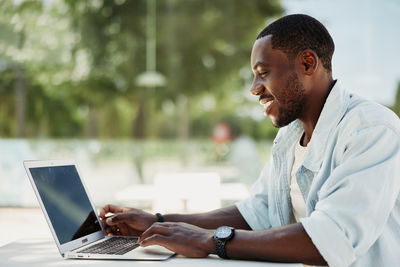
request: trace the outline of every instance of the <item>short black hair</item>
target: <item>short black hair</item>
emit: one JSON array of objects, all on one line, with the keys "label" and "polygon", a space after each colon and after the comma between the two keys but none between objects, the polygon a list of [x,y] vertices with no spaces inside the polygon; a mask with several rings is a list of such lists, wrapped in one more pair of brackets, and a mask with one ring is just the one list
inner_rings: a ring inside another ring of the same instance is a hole
[{"label": "short black hair", "polygon": [[258,39],[268,35],[272,35],[272,48],[281,50],[288,55],[289,59],[294,58],[299,53],[307,49],[313,50],[321,60],[323,66],[328,72],[332,73],[331,61],[334,50],[334,43],[329,33],[322,23],[310,16],[303,14],[293,14],[282,17],[270,24],[260,32],[257,38]]}]

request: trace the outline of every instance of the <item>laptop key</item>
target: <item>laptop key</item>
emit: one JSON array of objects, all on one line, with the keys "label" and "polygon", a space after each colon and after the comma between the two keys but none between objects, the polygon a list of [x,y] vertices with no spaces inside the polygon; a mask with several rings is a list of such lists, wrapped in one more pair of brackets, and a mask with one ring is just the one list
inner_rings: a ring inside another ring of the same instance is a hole
[{"label": "laptop key", "polygon": [[111,238],[84,249],[78,250],[77,253],[84,253],[99,254],[122,255],[138,247],[139,245],[137,242],[138,238],[126,237],[113,237]]}]

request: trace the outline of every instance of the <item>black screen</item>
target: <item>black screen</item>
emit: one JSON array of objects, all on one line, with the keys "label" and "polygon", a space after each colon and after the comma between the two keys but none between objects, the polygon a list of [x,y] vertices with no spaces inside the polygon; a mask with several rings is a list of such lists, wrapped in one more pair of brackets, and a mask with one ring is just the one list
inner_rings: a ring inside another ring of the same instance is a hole
[{"label": "black screen", "polygon": [[41,198],[59,241],[62,244],[94,232],[102,230],[100,226],[90,202],[74,165],[70,166],[41,167],[29,169],[38,190]]}]

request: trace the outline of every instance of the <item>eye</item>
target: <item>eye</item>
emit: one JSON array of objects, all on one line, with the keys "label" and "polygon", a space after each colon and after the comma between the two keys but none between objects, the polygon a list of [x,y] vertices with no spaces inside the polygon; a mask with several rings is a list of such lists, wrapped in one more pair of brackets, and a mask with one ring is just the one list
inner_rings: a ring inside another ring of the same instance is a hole
[{"label": "eye", "polygon": [[259,73],[259,76],[263,78],[267,76],[269,73],[269,71],[263,71]]}]

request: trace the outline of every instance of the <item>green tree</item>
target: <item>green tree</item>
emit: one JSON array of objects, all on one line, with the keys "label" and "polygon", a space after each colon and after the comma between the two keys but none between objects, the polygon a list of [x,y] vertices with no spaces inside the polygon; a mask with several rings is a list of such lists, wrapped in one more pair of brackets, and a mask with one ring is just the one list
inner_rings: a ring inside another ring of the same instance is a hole
[{"label": "green tree", "polygon": [[[145,122],[156,122],[160,109],[168,103],[175,108],[175,119],[170,121],[177,134],[180,125],[188,125],[192,104],[205,94],[212,94],[219,98],[228,96],[241,88],[242,78],[238,75],[241,68],[248,64],[250,51],[255,35],[264,25],[265,19],[282,11],[277,1],[261,1],[204,0],[182,1],[173,0],[157,1],[157,43],[157,70],[167,77],[167,85],[161,88],[144,88],[137,85],[137,76],[145,71],[146,53],[147,1],[91,1],[87,2],[77,1],[67,1],[77,30],[81,37],[80,48],[89,52],[92,60],[90,79],[92,74],[99,72],[113,83],[122,96],[132,102],[136,120],[132,122],[132,134],[137,138],[148,136],[154,129],[154,123],[149,123],[146,127]],[[188,130],[181,129],[181,136]],[[99,86],[91,89],[99,92]]]},{"label": "green tree", "polygon": [[74,115],[74,108],[68,91],[59,90],[59,85],[71,78],[75,65],[71,57],[71,51],[76,41],[71,31],[68,31],[70,17],[65,15],[62,5],[51,8],[46,7],[41,1],[3,1],[0,7],[0,61],[2,66],[0,70],[1,79],[0,86],[1,105],[0,112],[0,123],[1,135],[22,137],[27,136],[47,135],[54,136],[76,135],[79,130],[79,122]]},{"label": "green tree", "polygon": [[156,70],[165,75],[167,82],[163,87],[145,88],[138,85],[137,77],[146,70],[146,35],[149,22],[147,15],[149,1],[142,0],[130,1],[119,0],[111,1],[96,0],[90,1],[60,0],[48,1],[4,1],[0,7],[0,136],[16,136],[20,135],[66,137],[78,136],[97,137],[162,137],[188,136],[190,128],[193,135],[197,135],[195,121],[201,121],[209,130],[214,122],[238,110],[249,102],[243,97],[242,90],[249,77],[242,75],[243,69],[249,70],[249,59],[251,47],[257,32],[263,28],[266,20],[283,12],[277,0],[266,1],[262,0],[243,1],[235,0],[172,0],[156,1]]}]

